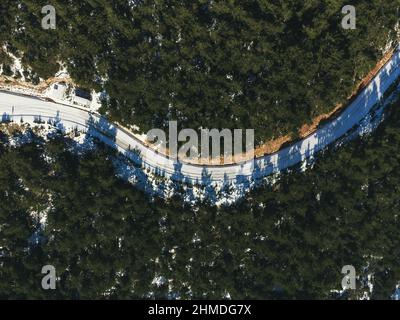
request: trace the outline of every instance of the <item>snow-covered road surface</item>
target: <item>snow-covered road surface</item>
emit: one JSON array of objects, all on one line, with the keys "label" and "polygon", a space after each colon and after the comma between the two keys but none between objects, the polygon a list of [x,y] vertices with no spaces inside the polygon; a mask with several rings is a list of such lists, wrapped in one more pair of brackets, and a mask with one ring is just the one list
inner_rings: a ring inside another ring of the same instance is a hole
[{"label": "snow-covered road surface", "polygon": [[81,108],[55,103],[32,97],[0,91],[0,111],[3,121],[13,120],[15,122],[23,121],[28,122],[51,121],[57,126],[69,129],[76,128],[100,139],[108,145],[117,149],[127,157],[137,164],[158,174],[179,181],[187,181],[200,184],[225,181],[240,182],[241,180],[252,181],[278,172],[294,165],[301,163],[343,136],[347,133],[372,111],[373,107],[379,102],[387,90],[400,76],[400,51],[396,50],[391,59],[378,73],[371,82],[337,118],[324,125],[314,133],[300,141],[273,154],[265,156],[239,164],[222,165],[218,166],[198,165],[179,162],[174,161],[146,146],[128,131],[115,124],[111,123],[99,116]]}]

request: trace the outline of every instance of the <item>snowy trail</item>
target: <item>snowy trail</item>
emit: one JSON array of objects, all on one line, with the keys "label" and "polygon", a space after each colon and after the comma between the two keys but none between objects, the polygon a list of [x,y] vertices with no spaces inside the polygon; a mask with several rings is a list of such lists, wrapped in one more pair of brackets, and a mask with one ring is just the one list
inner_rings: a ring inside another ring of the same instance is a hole
[{"label": "snowy trail", "polygon": [[241,164],[219,165],[198,165],[179,162],[174,161],[146,146],[128,131],[85,109],[51,102],[33,97],[20,95],[9,92],[0,91],[0,111],[3,121],[26,122],[51,121],[59,127],[71,129],[76,128],[98,138],[110,146],[116,149],[137,164],[155,173],[177,181],[188,181],[199,184],[209,184],[213,182],[239,182],[243,180],[250,181],[256,180],[278,172],[304,161],[348,133],[368,115],[394,81],[400,77],[400,50],[396,50],[389,62],[383,67],[369,84],[339,116],[328,123],[309,136],[273,154],[247,161]]}]

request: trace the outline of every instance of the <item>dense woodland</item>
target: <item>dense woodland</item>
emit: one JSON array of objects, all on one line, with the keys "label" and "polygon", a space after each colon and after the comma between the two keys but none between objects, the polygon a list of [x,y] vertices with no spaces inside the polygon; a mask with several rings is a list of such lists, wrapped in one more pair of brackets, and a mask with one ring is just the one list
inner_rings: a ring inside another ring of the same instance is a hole
[{"label": "dense woodland", "polygon": [[[71,142],[60,135],[45,143],[38,138],[33,142],[17,148],[9,146],[5,135],[0,146],[0,298],[140,298],[147,297],[170,298],[222,298],[228,295],[232,298],[339,298],[329,290],[341,288],[341,268],[345,265],[355,265],[358,275],[374,274],[372,299],[388,299],[400,278],[399,190],[400,186],[400,103],[390,106],[387,121],[371,136],[363,137],[338,150],[328,150],[319,156],[315,164],[304,172],[296,171],[282,175],[277,184],[260,187],[234,206],[218,208],[206,203],[190,206],[177,197],[169,200],[151,199],[136,189],[115,177],[111,151],[102,146],[79,156],[70,152]],[[60,279],[54,292],[41,290],[41,267],[47,264],[55,265]],[[48,215],[44,228],[40,229],[38,215]],[[363,276],[358,283],[359,293],[363,291],[364,280]]]},{"label": "dense woodland", "polygon": [[[372,299],[388,299],[400,278],[399,190],[400,186],[400,103],[390,107],[386,122],[371,136],[357,140],[338,150],[328,150],[319,156],[315,164],[303,173],[297,170],[284,174],[276,184],[259,187],[235,205],[219,208],[208,203],[186,204],[178,195],[170,200],[153,199],[116,177],[113,164],[113,151],[100,144],[97,149],[80,155],[71,152],[71,141],[60,134],[46,142],[39,138],[17,148],[10,146],[4,133],[0,138],[0,298],[233,298],[275,299],[288,298],[354,298],[364,290],[366,274],[374,274]],[[21,56],[23,64],[31,69],[24,75],[33,83],[56,74],[62,60],[74,79],[83,87],[106,91],[109,96],[101,110],[111,118],[146,129],[163,126],[167,120],[178,120],[181,126],[196,128],[254,128],[259,142],[295,130],[313,116],[330,110],[351,92],[356,84],[379,60],[386,45],[394,38],[400,0],[352,0],[357,9],[357,30],[341,29],[341,8],[349,2],[342,0],[241,1],[113,0],[51,0],[57,11],[57,30],[43,30],[41,9],[48,0],[0,0],[0,62],[4,74],[11,75],[11,60],[5,51]],[[359,275],[358,292],[339,297],[329,291],[341,288],[342,266],[355,265]],[[41,290],[42,265],[55,265],[58,278],[56,291]],[[47,216],[45,225],[38,220]]]},{"label": "dense woodland", "polygon": [[[290,132],[294,132],[314,116],[331,110],[346,98],[360,80],[380,59],[386,45],[395,38],[394,28],[398,18],[400,0],[366,0],[350,1],[357,9],[357,30],[344,30],[341,26],[343,15],[340,9],[349,2],[345,0],[302,0],[280,1],[271,0],[223,1],[199,0],[193,1],[171,0],[130,1],[126,0],[52,1],[57,13],[57,30],[43,30],[41,8],[48,4],[48,0],[1,0],[0,43],[5,44],[8,51],[23,57],[23,64],[33,69],[32,81],[51,76],[60,68],[58,61],[63,61],[74,79],[84,87],[107,91],[110,97],[104,104],[102,112],[125,124],[137,124],[143,131],[164,126],[167,120],[178,120],[180,127],[201,128],[254,128],[258,142]],[[5,72],[9,73],[9,59],[0,49],[0,59],[5,65]]]}]

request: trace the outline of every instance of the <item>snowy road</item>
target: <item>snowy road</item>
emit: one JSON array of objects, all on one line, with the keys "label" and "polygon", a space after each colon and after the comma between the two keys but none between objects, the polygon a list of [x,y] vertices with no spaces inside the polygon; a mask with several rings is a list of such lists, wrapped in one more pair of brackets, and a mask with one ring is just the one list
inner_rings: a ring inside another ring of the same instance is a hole
[{"label": "snowy road", "polygon": [[296,143],[271,155],[267,155],[241,164],[214,166],[204,166],[185,163],[178,163],[147,147],[125,129],[108,122],[99,116],[83,109],[46,101],[32,97],[0,91],[0,111],[3,121],[12,120],[17,123],[22,120],[28,122],[50,121],[59,126],[70,129],[76,128],[99,138],[108,145],[117,149],[137,164],[158,174],[179,181],[203,182],[239,181],[243,179],[250,180],[264,177],[302,162],[346,134],[371,112],[372,108],[377,104],[390,86],[400,75],[400,53],[398,49],[389,61],[379,72],[371,82],[337,118],[326,124],[311,135]]}]

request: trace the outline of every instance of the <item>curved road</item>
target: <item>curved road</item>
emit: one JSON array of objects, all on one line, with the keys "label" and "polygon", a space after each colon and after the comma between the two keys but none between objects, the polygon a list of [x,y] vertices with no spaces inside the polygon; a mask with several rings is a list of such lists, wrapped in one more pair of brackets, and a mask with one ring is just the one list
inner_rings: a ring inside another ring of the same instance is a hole
[{"label": "curved road", "polygon": [[213,182],[251,180],[261,178],[280,171],[299,163],[312,156],[346,134],[371,112],[374,106],[379,102],[383,95],[400,75],[400,50],[396,50],[391,59],[378,73],[370,83],[338,117],[325,125],[309,136],[298,142],[273,154],[265,156],[239,164],[214,166],[199,165],[184,163],[178,163],[147,147],[127,130],[116,125],[108,122],[103,118],[84,109],[47,101],[38,98],[0,91],[0,111],[3,121],[12,120],[16,122],[23,121],[29,122],[50,121],[60,127],[69,128],[76,128],[98,138],[110,146],[117,149],[137,164],[152,171],[178,181],[188,181],[201,184]]}]

